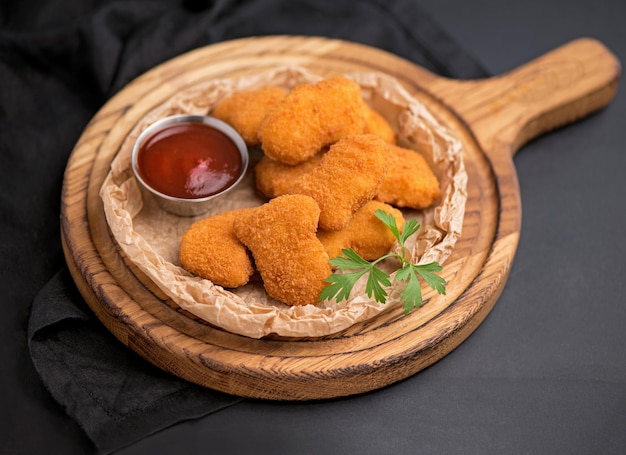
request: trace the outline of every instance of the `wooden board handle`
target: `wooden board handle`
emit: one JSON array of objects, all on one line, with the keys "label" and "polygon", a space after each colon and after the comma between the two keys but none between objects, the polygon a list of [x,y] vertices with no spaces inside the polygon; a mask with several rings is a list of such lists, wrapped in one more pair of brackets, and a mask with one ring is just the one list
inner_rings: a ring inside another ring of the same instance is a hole
[{"label": "wooden board handle", "polygon": [[512,156],[526,142],[543,133],[579,119],[607,105],[615,95],[621,72],[620,62],[604,45],[593,39],[581,38],[556,49],[508,73],[484,80],[462,81],[439,79],[427,85],[434,93],[469,125],[479,143],[486,152],[508,150]]}]

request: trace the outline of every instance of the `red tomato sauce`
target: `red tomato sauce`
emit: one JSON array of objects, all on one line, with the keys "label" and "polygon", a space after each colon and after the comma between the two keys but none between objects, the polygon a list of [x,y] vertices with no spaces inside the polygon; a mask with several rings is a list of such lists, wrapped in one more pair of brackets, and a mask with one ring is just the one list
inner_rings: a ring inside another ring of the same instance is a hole
[{"label": "red tomato sauce", "polygon": [[200,198],[216,194],[233,184],[240,175],[242,168],[242,158],[236,145],[227,135],[205,124],[190,122],[172,124],[150,136],[140,146],[137,156],[137,168],[145,183],[160,193],[179,198]]}]

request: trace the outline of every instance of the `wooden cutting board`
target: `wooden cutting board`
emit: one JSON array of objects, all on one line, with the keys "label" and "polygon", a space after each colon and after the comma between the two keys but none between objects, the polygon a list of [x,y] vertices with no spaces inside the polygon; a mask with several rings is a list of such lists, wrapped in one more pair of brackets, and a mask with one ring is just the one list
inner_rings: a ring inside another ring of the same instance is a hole
[{"label": "wooden cutting board", "polygon": [[[347,42],[320,38],[277,36],[237,40],[197,49],[158,66],[129,84],[103,107],[85,129],[67,164],[62,194],[61,229],[66,260],[80,292],[99,319],[125,345],[158,367],[192,382],[227,393],[256,398],[284,400],[320,399],[350,395],[378,389],[410,376],[442,358],[466,339],[488,315],[505,285],[517,248],[521,223],[520,194],[512,156],[528,140],[551,129],[576,120],[608,104],[617,90],[621,64],[601,43],[590,39],[576,40],[505,75],[478,81],[460,81],[441,78],[403,59],[380,50]],[[325,76],[356,71],[380,71],[397,79],[463,142],[468,179],[468,196],[462,234],[441,275],[448,281],[445,297],[427,290],[423,307],[405,317],[400,306],[335,335],[314,339],[289,339],[274,337],[256,340],[223,331],[180,309],[126,259],[110,235],[98,191],[122,142],[134,125],[148,112],[184,88],[206,80],[250,74],[286,64],[297,64]]]}]

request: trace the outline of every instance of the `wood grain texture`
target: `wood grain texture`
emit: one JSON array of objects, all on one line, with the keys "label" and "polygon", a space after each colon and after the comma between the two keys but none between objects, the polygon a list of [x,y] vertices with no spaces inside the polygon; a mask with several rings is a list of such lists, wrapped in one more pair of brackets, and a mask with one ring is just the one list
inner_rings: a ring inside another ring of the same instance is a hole
[{"label": "wood grain texture", "polygon": [[[607,104],[615,93],[620,73],[619,62],[598,42],[585,39],[569,44],[504,76],[478,81],[444,80],[392,54],[356,44],[322,38],[278,36],[237,40],[198,49],[160,65],[132,82],[98,112],[79,139],[68,163],[63,184],[61,222],[62,240],[67,263],[80,291],[98,318],[121,342],[157,366],[197,384],[236,395],[266,399],[289,400],[321,399],[350,395],[381,388],[412,375],[442,358],[465,340],[488,315],[504,287],[517,247],[521,222],[519,190],[512,156],[523,143],[538,134],[585,116]],[[442,273],[448,283],[445,297],[426,290],[423,307],[404,317],[401,308],[390,309],[374,319],[356,325],[336,335],[313,339],[288,339],[276,337],[254,340],[221,330],[180,309],[126,259],[110,235],[98,193],[112,161],[126,135],[145,114],[185,87],[210,79],[250,74],[286,64],[299,64],[325,76],[354,71],[380,71],[397,79],[463,142],[468,179],[468,199],[462,234]]]}]

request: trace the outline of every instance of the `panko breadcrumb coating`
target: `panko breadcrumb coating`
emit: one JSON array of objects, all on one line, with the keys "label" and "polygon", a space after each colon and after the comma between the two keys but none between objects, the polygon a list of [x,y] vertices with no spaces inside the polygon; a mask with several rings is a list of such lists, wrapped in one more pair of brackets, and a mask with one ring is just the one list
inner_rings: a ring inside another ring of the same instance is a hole
[{"label": "panko breadcrumb coating", "polygon": [[[438,179],[425,159],[419,152],[390,144],[389,167],[382,183],[374,199],[391,204],[397,207],[423,209],[432,205],[442,195]],[[263,157],[255,168],[256,184],[260,192],[270,198],[285,194],[294,194],[295,190],[295,183],[305,175],[310,173],[321,164],[322,153],[309,160],[296,166],[291,166]]]},{"label": "panko breadcrumb coating", "polygon": [[290,166],[264,156],[260,160],[255,167],[255,172],[256,186],[259,191],[269,198],[271,198],[290,193],[293,186],[293,182],[300,177],[310,172],[318,166],[323,155],[320,153],[308,160],[295,166]]},{"label": "panko breadcrumb coating", "polygon": [[424,157],[418,152],[398,146],[391,145],[390,166],[385,178],[376,196],[377,200],[391,204],[398,207],[421,209],[431,206],[441,195],[439,181]]},{"label": "panko breadcrumb coating", "polygon": [[315,155],[323,148],[346,136],[363,132],[365,127],[364,110],[365,103],[362,98],[360,86],[354,81],[342,76],[337,76],[312,84],[303,84],[295,87],[275,108],[268,112],[261,124],[259,134],[263,151],[270,158],[287,164],[294,165],[307,160]]},{"label": "panko breadcrumb coating", "polygon": [[332,145],[328,151],[321,158],[318,166],[294,181],[290,193],[307,195],[313,198],[318,204],[321,210],[319,225],[321,229],[332,230],[339,230],[345,227],[356,210],[368,201],[374,198],[385,177],[389,164],[388,158],[390,145],[376,135],[368,134],[359,134],[346,137]]},{"label": "panko breadcrumb coating", "polygon": [[318,230],[318,237],[324,246],[330,258],[341,256],[342,250],[351,248],[366,260],[371,261],[379,258],[389,252],[395,241],[395,237],[387,227],[373,214],[379,209],[394,216],[397,225],[401,233],[405,221],[401,211],[387,204],[377,201],[369,201],[355,213],[348,224],[344,229],[337,231]]},{"label": "panko breadcrumb coating", "polygon": [[254,146],[259,144],[258,131],[261,123],[268,111],[277,105],[287,94],[286,90],[277,86],[265,86],[261,88],[237,92],[223,99],[215,105],[211,115],[231,125],[242,137],[248,146]]},{"label": "panko breadcrumb coating", "polygon": [[196,275],[209,280],[215,284],[229,288],[245,285],[254,271],[252,263],[245,246],[238,240],[233,231],[233,221],[247,209],[241,209],[228,212],[194,222],[183,235],[180,244],[179,258],[183,268]]},{"label": "panko breadcrumb coating", "polygon": [[302,195],[285,195],[271,200],[261,206],[250,209],[236,218],[234,225],[234,231],[238,239],[250,249],[268,295],[288,305],[319,304],[318,295],[327,284],[324,280],[332,273],[328,255],[316,235],[320,210],[317,204],[312,198]]},{"label": "panko breadcrumb coating", "polygon": [[397,140],[397,135],[392,127],[380,113],[366,104],[365,103],[364,108],[365,128],[364,133],[376,134],[390,144],[396,144]]}]

